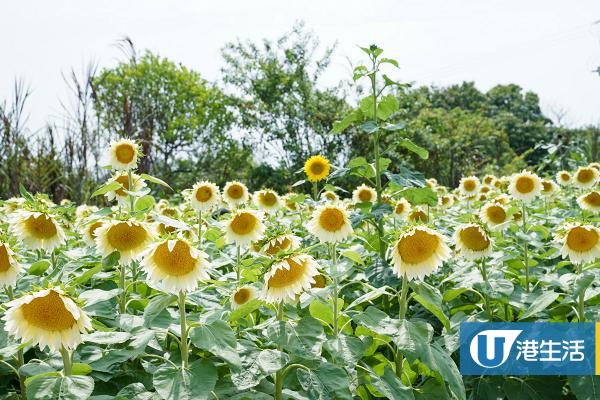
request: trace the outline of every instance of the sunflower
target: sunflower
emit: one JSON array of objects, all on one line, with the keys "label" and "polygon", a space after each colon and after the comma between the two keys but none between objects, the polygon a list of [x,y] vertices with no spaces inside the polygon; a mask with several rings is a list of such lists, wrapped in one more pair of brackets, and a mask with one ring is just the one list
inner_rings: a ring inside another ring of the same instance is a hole
[{"label": "sunflower", "polygon": [[600,193],[597,191],[593,191],[582,195],[577,198],[577,202],[581,209],[591,211],[594,213],[600,212]]},{"label": "sunflower", "polygon": [[425,180],[426,186],[432,189],[436,188],[437,185],[438,187],[438,181],[434,178],[429,178]]},{"label": "sunflower", "polygon": [[429,222],[429,218],[426,212],[421,209],[420,207],[415,207],[409,214],[407,219],[411,222],[416,223],[427,223]]},{"label": "sunflower", "polygon": [[329,201],[336,202],[340,200],[339,197],[335,192],[329,190],[324,192],[321,195],[321,199]]},{"label": "sunflower", "polygon": [[235,310],[247,303],[256,298],[256,290],[251,286],[242,286],[233,292],[230,298],[231,309]]},{"label": "sunflower", "polygon": [[570,173],[566,171],[562,170],[556,174],[556,179],[559,184],[563,186],[565,186],[571,183],[572,179],[572,177]]},{"label": "sunflower", "polygon": [[234,243],[237,245],[246,245],[261,239],[265,231],[265,227],[262,221],[262,214],[252,210],[238,210],[233,214],[229,220],[225,222],[225,236],[228,243]]},{"label": "sunflower", "polygon": [[106,165],[110,165],[114,170],[130,170],[136,167],[139,155],[139,146],[134,141],[127,139],[119,139],[121,140],[111,142],[110,146],[106,155],[105,156],[105,161]]},{"label": "sunflower", "polygon": [[147,186],[145,181],[137,174],[132,174],[133,189],[131,190],[129,186],[129,178],[128,173],[122,172],[118,172],[111,178],[110,182],[115,182],[121,185],[121,188],[110,191],[104,194],[110,202],[116,199],[119,204],[122,205],[128,204],[129,200],[129,195],[126,191],[138,192]]},{"label": "sunflower", "polygon": [[56,221],[54,217],[47,213],[22,210],[13,215],[11,223],[12,229],[16,237],[27,247],[33,250],[38,249],[42,249],[50,251],[64,243],[66,238],[64,231]]},{"label": "sunflower", "polygon": [[255,192],[253,197],[255,205],[260,209],[269,212],[273,212],[280,208],[282,204],[279,196],[274,190],[265,189]]},{"label": "sunflower", "polygon": [[549,197],[553,196],[554,195],[558,192],[559,188],[559,186],[552,180],[548,179],[544,179],[543,181],[542,179],[542,188],[541,192],[542,196]]},{"label": "sunflower", "polygon": [[491,188],[490,186],[482,186],[480,189],[480,194],[485,194],[490,192]]},{"label": "sunflower", "polygon": [[489,187],[494,186],[494,182],[495,182],[497,178],[493,175],[487,174],[489,175],[485,175],[482,181],[484,185],[488,186]]},{"label": "sunflower", "polygon": [[263,295],[266,302],[273,303],[277,303],[287,300],[294,301],[297,295],[304,290],[309,290],[312,284],[316,283],[314,277],[318,275],[317,265],[312,256],[304,254],[299,254],[284,259],[272,265],[271,269],[264,276],[264,284]]},{"label": "sunflower", "polygon": [[454,240],[456,244],[456,250],[464,258],[472,260],[483,258],[491,255],[493,246],[493,241],[487,233],[477,224],[470,223],[461,225],[456,229],[454,236]]},{"label": "sunflower", "polygon": [[318,206],[313,213],[311,219],[307,224],[307,231],[318,238],[321,242],[330,243],[341,241],[347,238],[353,231],[347,212],[344,206],[338,203]]},{"label": "sunflower", "polygon": [[355,203],[365,203],[369,202],[372,203],[376,202],[377,196],[377,192],[372,188],[364,184],[359,186],[353,191],[352,198]]},{"label": "sunflower", "polygon": [[275,255],[282,251],[295,250],[300,247],[300,238],[292,234],[284,234],[275,237],[267,241],[260,250],[263,254],[271,256]]},{"label": "sunflower", "polygon": [[127,265],[133,260],[138,260],[146,249],[153,239],[153,234],[144,223],[132,220],[126,221],[116,221],[106,222],[94,231],[96,235],[95,242],[99,253],[104,257],[109,255],[116,251],[120,254],[119,264],[123,265]]},{"label": "sunflower", "polygon": [[524,170],[520,173],[513,175],[510,179],[508,190],[511,196],[516,199],[525,202],[529,202],[536,198],[541,193],[542,187],[542,180],[535,174]]},{"label": "sunflower", "polygon": [[474,176],[470,176],[468,177],[464,177],[460,179],[459,186],[459,190],[462,195],[466,197],[473,196],[477,194],[480,186],[480,182],[478,178]]},{"label": "sunflower", "polygon": [[579,264],[594,261],[600,256],[600,229],[592,225],[570,224],[565,227],[565,231],[561,232],[556,236],[555,241],[561,245],[561,254],[563,258],[569,258],[573,264]]},{"label": "sunflower", "polygon": [[502,203],[495,202],[491,202],[484,205],[481,209],[479,215],[481,220],[486,223],[490,230],[495,231],[500,231],[505,229],[508,225],[510,221],[509,216],[506,209]]},{"label": "sunflower", "polygon": [[512,214],[512,222],[513,222],[517,225],[522,225],[523,221],[522,214],[520,211],[518,211]]},{"label": "sunflower", "polygon": [[76,208],[75,213],[76,221],[80,222],[89,216],[93,213],[98,211],[98,207],[94,206],[90,206],[85,204],[81,204],[83,205],[80,205]]},{"label": "sunflower", "polygon": [[597,169],[589,167],[579,167],[575,173],[573,177],[575,185],[581,188],[589,188],[594,186],[600,177],[600,173]]},{"label": "sunflower", "polygon": [[443,195],[438,198],[438,204],[443,208],[451,208],[454,203],[454,197],[451,195]]},{"label": "sunflower", "polygon": [[249,199],[249,195],[247,187],[242,183],[235,181],[230,181],[232,182],[227,182],[223,189],[222,196],[224,201],[231,206],[239,206],[246,203]]},{"label": "sunflower", "polygon": [[450,249],[446,243],[446,238],[434,230],[424,226],[416,226],[408,231],[401,234],[391,250],[392,256],[393,271],[400,277],[405,275],[410,280],[415,279],[421,279],[433,272],[446,260],[450,257]]},{"label": "sunflower", "polygon": [[313,278],[315,281],[315,283],[311,284],[311,288],[316,289],[325,288],[327,284],[327,280],[325,276],[322,274],[317,274],[319,275],[315,275]]},{"label": "sunflower", "polygon": [[298,209],[298,204],[295,198],[296,194],[292,193],[285,194],[287,195],[282,196],[282,200],[286,208],[290,211],[297,211]]},{"label": "sunflower", "polygon": [[330,165],[328,160],[324,157],[320,155],[316,155],[309,158],[305,163],[304,168],[307,178],[311,182],[317,182],[321,181],[326,178],[329,174],[330,170]]},{"label": "sunflower", "polygon": [[588,165],[589,168],[593,168],[599,171],[600,171],[600,163],[596,162],[593,162]]},{"label": "sunflower", "polygon": [[401,220],[406,220],[411,211],[412,208],[410,203],[404,198],[400,198],[396,203],[394,207],[394,213],[393,213],[395,217]]},{"label": "sunflower", "polygon": [[57,351],[62,347],[71,350],[83,341],[81,334],[92,329],[91,322],[89,318],[77,304],[59,288],[50,288],[25,295],[6,304],[8,308],[4,317],[6,331],[22,343],[30,342],[34,345],[38,345],[42,350],[47,346],[50,350]]},{"label": "sunflower", "polygon": [[506,194],[502,193],[504,194],[497,195],[494,199],[494,202],[504,205],[508,205],[510,202],[510,197]]},{"label": "sunflower", "polygon": [[191,206],[197,211],[204,211],[210,209],[215,206],[219,202],[220,198],[219,188],[214,184],[210,182],[204,181],[200,181],[195,184],[192,189],[190,200]]},{"label": "sunflower", "polygon": [[19,264],[15,258],[15,253],[11,249],[7,243],[0,242],[0,287],[8,286],[13,287],[16,285],[16,281],[17,275],[21,268]]},{"label": "sunflower", "polygon": [[153,245],[143,260],[141,264],[147,274],[147,279],[161,286],[166,292],[177,293],[181,291],[192,291],[197,288],[199,280],[208,280],[210,278],[206,271],[208,267],[207,255],[191,246],[187,241],[180,237],[172,240],[166,240]]},{"label": "sunflower", "polygon": [[101,220],[96,220],[85,224],[81,228],[81,233],[83,237],[85,243],[92,247],[96,245],[97,229],[101,227],[105,223]]}]

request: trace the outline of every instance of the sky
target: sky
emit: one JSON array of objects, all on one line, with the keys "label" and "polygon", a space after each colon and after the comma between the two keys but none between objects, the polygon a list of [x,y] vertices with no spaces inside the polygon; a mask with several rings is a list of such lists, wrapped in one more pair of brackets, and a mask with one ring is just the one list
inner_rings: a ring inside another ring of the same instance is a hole
[{"label": "sky", "polygon": [[0,35],[2,42],[0,57],[0,100],[10,97],[15,78],[24,79],[33,91],[27,110],[30,129],[41,128],[46,120],[61,115],[60,101],[68,99],[67,89],[61,74],[72,70],[81,71],[91,60],[101,67],[113,67],[123,55],[114,44],[125,35],[132,38],[138,49],[148,49],[197,71],[206,79],[219,80],[222,61],[220,50],[224,44],[239,39],[246,40],[275,39],[291,29],[295,22],[302,20],[324,45],[337,43],[331,66],[321,84],[326,86],[351,77],[350,61],[355,64],[364,58],[358,47],[375,43],[390,57],[399,60],[401,68],[394,77],[402,81],[423,85],[445,86],[464,81],[474,81],[478,88],[485,91],[497,84],[515,83],[539,94],[544,112],[552,118],[564,113],[563,124],[573,126],[600,124],[600,76],[592,71],[600,65],[600,0],[368,0],[286,0],[232,0],[228,1],[140,0],[8,0],[3,2],[0,18]]}]

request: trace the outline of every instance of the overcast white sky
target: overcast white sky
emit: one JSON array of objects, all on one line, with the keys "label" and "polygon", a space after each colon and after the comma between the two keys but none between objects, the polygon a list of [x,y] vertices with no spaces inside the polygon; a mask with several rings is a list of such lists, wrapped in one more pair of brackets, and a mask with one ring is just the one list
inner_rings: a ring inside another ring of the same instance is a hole
[{"label": "overcast white sky", "polygon": [[79,70],[92,59],[102,66],[112,66],[121,54],[114,44],[123,35],[131,36],[139,49],[147,48],[198,71],[209,80],[218,79],[222,61],[219,50],[224,44],[237,38],[247,39],[276,38],[291,28],[295,21],[304,20],[324,44],[339,42],[326,84],[349,76],[347,57],[357,62],[363,56],[355,45],[379,44],[389,56],[399,60],[402,67],[397,78],[419,84],[447,85],[472,79],[482,91],[500,83],[516,83],[539,94],[545,111],[566,110],[569,125],[600,124],[600,76],[590,72],[600,65],[600,23],[600,0],[368,0],[311,0],[293,1],[273,0],[187,1],[129,0],[93,1],[71,0],[3,0],[0,18],[0,100],[10,95],[15,76],[24,78],[34,90],[29,107],[31,129],[40,128],[48,117],[60,113],[59,99],[65,99],[66,91],[60,74],[74,67]]}]

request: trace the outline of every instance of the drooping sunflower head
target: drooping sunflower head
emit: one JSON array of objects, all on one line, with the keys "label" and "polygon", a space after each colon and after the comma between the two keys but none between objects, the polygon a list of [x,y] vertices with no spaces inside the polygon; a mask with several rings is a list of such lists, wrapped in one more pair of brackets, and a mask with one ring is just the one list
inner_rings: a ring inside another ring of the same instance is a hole
[{"label": "drooping sunflower head", "polygon": [[419,207],[412,209],[412,213],[411,211],[408,216],[408,221],[414,223],[425,223],[425,224],[429,222],[429,217],[426,212]]},{"label": "drooping sunflower head", "polygon": [[353,231],[346,208],[338,203],[318,206],[314,211],[310,220],[307,224],[307,230],[321,241],[331,243],[341,241],[347,238]]},{"label": "drooping sunflower head", "polygon": [[272,256],[276,255],[280,252],[284,251],[295,250],[300,247],[300,239],[298,236],[291,234],[281,234],[283,235],[278,235],[266,241],[266,243],[262,246],[261,251],[264,255]]},{"label": "drooping sunflower head", "polygon": [[520,173],[516,174],[511,177],[508,190],[510,195],[514,198],[525,202],[529,202],[533,200],[541,193],[542,187],[542,180],[535,174],[525,170]]},{"label": "drooping sunflower head", "polygon": [[568,224],[563,231],[559,231],[554,240],[561,245],[561,254],[563,258],[569,258],[572,263],[579,264],[586,262],[594,262],[600,255],[600,229],[592,225],[576,224]]},{"label": "drooping sunflower head", "polygon": [[400,198],[396,203],[394,207],[394,216],[399,219],[402,220],[406,220],[406,219],[411,212],[412,208],[411,204],[404,198]]},{"label": "drooping sunflower head", "polygon": [[139,148],[138,144],[131,140],[127,139],[120,139],[120,140],[111,142],[107,153],[105,156],[105,160],[106,164],[111,166],[114,170],[123,170],[125,171],[134,169],[136,168],[139,155]]},{"label": "drooping sunflower head", "polygon": [[231,218],[225,222],[225,236],[228,243],[234,243],[241,246],[249,244],[262,238],[265,231],[265,227],[262,221],[262,214],[256,211],[243,209],[245,210],[239,210],[232,214]]},{"label": "drooping sunflower head", "polygon": [[311,157],[305,162],[304,169],[307,179],[311,182],[318,182],[323,180],[329,175],[330,169],[330,164],[328,160],[324,157],[320,155],[316,155]]},{"label": "drooping sunflower head", "polygon": [[471,223],[459,226],[455,232],[454,237],[457,252],[463,257],[467,259],[479,259],[491,255],[493,246],[493,241],[483,228],[476,224]]},{"label": "drooping sunflower head", "polygon": [[460,179],[459,186],[459,190],[462,195],[467,197],[470,196],[474,196],[478,191],[480,186],[480,182],[478,178],[474,176],[470,176],[468,177],[464,177]]},{"label": "drooping sunflower head", "polygon": [[281,201],[279,195],[274,191],[269,189],[266,189],[255,192],[253,198],[254,198],[254,202],[258,208],[265,211],[272,212],[280,208],[281,206]]},{"label": "drooping sunflower head", "polygon": [[579,167],[575,173],[573,179],[575,185],[581,188],[590,188],[594,186],[597,182],[600,176],[600,172],[597,169],[589,167]]},{"label": "drooping sunflower head", "polygon": [[256,290],[251,286],[243,286],[236,289],[232,294],[230,299],[231,307],[234,310],[246,304],[256,298]]},{"label": "drooping sunflower head", "polygon": [[563,186],[569,185],[572,181],[572,177],[570,173],[566,171],[562,170],[556,174],[556,179],[559,184]]},{"label": "drooping sunflower head", "polygon": [[315,282],[314,277],[319,274],[315,260],[310,255],[302,254],[291,256],[273,264],[268,272],[264,275],[264,284],[263,295],[266,301],[270,303],[277,303],[283,301],[294,301],[297,295],[305,290],[309,290]]},{"label": "drooping sunflower head", "polygon": [[581,209],[590,211],[594,213],[600,212],[600,193],[597,191],[591,191],[593,192],[586,193],[582,195],[577,198],[577,202]]},{"label": "drooping sunflower head", "polygon": [[11,249],[8,243],[4,243],[0,242],[0,287],[6,287],[8,286],[13,287],[16,285],[17,275],[21,269],[20,264],[16,261],[15,254]]},{"label": "drooping sunflower head", "polygon": [[450,250],[444,237],[436,231],[424,226],[416,226],[401,234],[391,250],[392,254],[392,263],[394,272],[400,277],[405,275],[409,280],[416,279],[421,279],[433,272],[446,260],[450,257]]},{"label": "drooping sunflower head", "polygon": [[207,272],[208,264],[206,254],[197,250],[181,237],[176,239],[163,241],[153,245],[148,253],[142,262],[142,265],[147,274],[149,280],[160,286],[166,291],[173,293],[177,293],[180,291],[191,291],[197,288],[199,280],[208,280],[209,276]]},{"label": "drooping sunflower head", "polygon": [[68,296],[67,297],[61,289],[53,288],[39,291],[22,297],[7,303],[8,310],[3,318],[6,323],[5,328],[10,334],[23,343],[31,342],[43,349],[47,346],[53,351],[57,351],[63,346],[68,349],[74,349],[82,340],[81,334],[92,329],[91,322],[83,310]]},{"label": "drooping sunflower head", "polygon": [[190,203],[195,210],[200,211],[204,211],[210,209],[220,202],[220,195],[219,188],[214,184],[210,182],[206,181],[200,181],[193,186],[192,191],[190,197]]},{"label": "drooping sunflower head", "polygon": [[153,239],[154,233],[149,229],[145,223],[133,220],[119,221],[105,222],[102,226],[97,228],[94,232],[96,235],[95,242],[99,253],[105,257],[116,251],[120,254],[119,264],[123,265],[127,265],[133,260],[139,259],[144,251]]},{"label": "drooping sunflower head", "polygon": [[223,189],[222,196],[226,203],[230,205],[235,207],[246,203],[249,199],[249,195],[248,188],[242,183],[235,181],[227,182]]},{"label": "drooping sunflower head", "polygon": [[82,224],[81,229],[81,233],[86,244],[92,247],[96,245],[95,241],[97,236],[97,229],[101,227],[105,222],[101,220],[94,220],[89,222]]},{"label": "drooping sunflower head", "polygon": [[33,250],[40,249],[51,251],[65,242],[66,237],[62,228],[51,214],[43,212],[34,212],[22,210],[13,214],[11,222],[11,226],[14,234],[25,246]]},{"label": "drooping sunflower head", "polygon": [[546,197],[550,197],[556,194],[559,190],[559,186],[552,180],[548,179],[544,179],[543,181],[542,179],[542,187],[541,194]]},{"label": "drooping sunflower head", "polygon": [[366,202],[374,203],[377,199],[377,192],[372,188],[364,184],[357,187],[353,192],[352,198],[355,203],[368,203]]}]

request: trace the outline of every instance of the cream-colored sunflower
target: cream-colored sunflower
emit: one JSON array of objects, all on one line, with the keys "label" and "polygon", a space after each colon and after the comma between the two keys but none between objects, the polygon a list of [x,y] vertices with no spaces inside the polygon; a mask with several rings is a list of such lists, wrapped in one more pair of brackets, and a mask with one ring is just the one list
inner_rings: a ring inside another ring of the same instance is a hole
[{"label": "cream-colored sunflower", "polygon": [[438,205],[444,209],[452,207],[454,204],[454,196],[447,194],[448,195],[443,195],[438,197]]},{"label": "cream-colored sunflower", "polygon": [[599,171],[600,171],[600,163],[596,162],[593,162],[588,165],[589,168],[593,168]]},{"label": "cream-colored sunflower", "polygon": [[31,342],[32,345],[38,345],[43,350],[46,346],[53,351],[58,351],[63,347],[70,350],[75,349],[82,341],[81,334],[92,329],[91,321],[84,311],[68,296],[60,288],[51,288],[25,295],[6,304],[8,308],[4,317],[6,331],[22,343]]},{"label": "cream-colored sunflower", "polygon": [[232,182],[227,182],[223,189],[222,196],[223,200],[229,205],[234,207],[242,205],[248,202],[249,196],[248,188],[242,183],[235,181],[230,181]]},{"label": "cream-colored sunflower", "polygon": [[326,178],[329,174],[330,170],[330,165],[328,160],[324,157],[320,155],[316,155],[311,157],[305,162],[304,169],[307,179],[311,182],[317,182],[321,181]]},{"label": "cream-colored sunflower", "polygon": [[352,198],[355,203],[367,203],[365,202],[375,203],[377,200],[377,194],[376,190],[364,184],[362,184],[353,191]]},{"label": "cream-colored sunflower", "polygon": [[267,241],[263,246],[260,251],[265,255],[272,256],[277,254],[282,251],[297,250],[300,246],[300,239],[298,236],[291,234],[284,234],[275,237]]},{"label": "cream-colored sunflower", "polygon": [[390,250],[392,254],[392,263],[393,271],[400,277],[406,275],[409,280],[416,279],[421,279],[432,273],[450,257],[451,252],[446,242],[446,238],[436,231],[425,226],[416,226],[401,235]]},{"label": "cream-colored sunflower", "polygon": [[584,188],[590,188],[594,186],[598,181],[600,177],[600,173],[597,169],[589,167],[579,167],[575,173],[573,177],[573,182],[577,187]]},{"label": "cream-colored sunflower", "polygon": [[590,211],[594,213],[600,213],[600,193],[597,191],[593,191],[582,195],[577,198],[577,202],[581,209]]},{"label": "cream-colored sunflower", "polygon": [[128,220],[126,221],[108,221],[94,231],[96,235],[95,241],[98,252],[104,257],[109,255],[116,251],[120,254],[119,264],[126,265],[132,261],[140,259],[143,253],[148,247],[152,241],[155,233],[151,231],[146,224],[135,220]]},{"label": "cream-colored sunflower", "polygon": [[228,243],[234,243],[241,246],[246,245],[259,240],[263,237],[265,231],[265,227],[262,221],[262,214],[252,210],[247,210],[239,210],[233,213],[230,219],[226,221],[224,225],[225,231],[225,238]]},{"label": "cream-colored sunflower", "polygon": [[493,187],[495,182],[497,178],[494,175],[488,174],[487,175],[486,174],[482,180],[482,182],[483,184],[489,187]]},{"label": "cream-colored sunflower", "polygon": [[264,275],[264,283],[263,296],[265,300],[270,303],[278,303],[282,301],[294,301],[297,295],[305,290],[309,290],[315,282],[314,277],[320,273],[317,271],[318,266],[312,256],[304,254],[299,254],[284,259],[272,265],[271,269]]},{"label": "cream-colored sunflower", "polygon": [[79,223],[89,216],[93,213],[98,211],[98,207],[94,206],[90,206],[85,204],[81,204],[83,205],[80,205],[76,208],[75,213],[76,220]]},{"label": "cream-colored sunflower", "polygon": [[559,190],[559,186],[552,180],[548,179],[544,179],[543,181],[542,179],[542,188],[541,192],[542,196],[547,197],[551,197],[557,194]]},{"label": "cream-colored sunflower", "polygon": [[515,199],[525,202],[530,202],[540,195],[542,188],[542,180],[535,174],[525,170],[520,173],[513,175],[510,179],[508,190],[510,195]]},{"label": "cream-colored sunflower", "polygon": [[237,309],[251,301],[257,297],[255,289],[251,286],[246,285],[239,288],[234,291],[231,295],[230,299],[231,309],[233,310]]},{"label": "cream-colored sunflower", "polygon": [[425,211],[420,207],[416,207],[412,209],[412,210],[408,215],[407,219],[409,222],[416,223],[428,223],[429,221],[429,217]]},{"label": "cream-colored sunflower", "polygon": [[559,184],[563,186],[564,186],[568,185],[572,183],[572,176],[569,172],[562,170],[556,174],[556,179]]},{"label": "cream-colored sunflower", "polygon": [[51,251],[65,242],[66,237],[64,231],[53,216],[47,213],[21,210],[12,215],[11,225],[14,235],[27,247],[34,250],[39,249],[43,249],[47,251]]},{"label": "cream-colored sunflower", "polygon": [[555,240],[561,247],[561,254],[563,258],[569,258],[573,264],[578,264],[595,261],[600,255],[600,229],[592,225],[574,224],[568,224],[563,231],[556,235]]},{"label": "cream-colored sunflower", "polygon": [[115,182],[121,185],[121,188],[107,192],[105,195],[108,201],[116,200],[120,205],[124,205],[129,204],[129,195],[126,191],[138,192],[147,186],[146,182],[140,176],[136,174],[132,174],[133,190],[130,190],[129,183],[129,178],[128,173],[122,172],[118,172],[113,176],[109,182]]},{"label": "cream-colored sunflower", "polygon": [[495,202],[491,202],[484,205],[481,209],[479,215],[481,220],[488,226],[490,230],[495,231],[501,231],[505,229],[509,226],[510,221],[510,217],[507,212],[507,210],[502,203]]},{"label": "cream-colored sunflower", "polygon": [[256,191],[253,196],[254,202],[259,209],[269,212],[273,212],[279,209],[282,205],[279,195],[275,191],[267,189],[263,189],[265,190]]},{"label": "cream-colored sunflower", "polygon": [[456,229],[454,236],[454,240],[456,244],[456,250],[459,255],[466,259],[473,260],[480,259],[491,255],[493,248],[493,239],[477,224],[470,223],[461,225]]},{"label": "cream-colored sunflower", "polygon": [[80,231],[83,237],[85,243],[91,247],[96,245],[97,229],[101,227],[105,222],[101,220],[96,220],[88,223],[83,223]]},{"label": "cream-colored sunflower", "polygon": [[354,232],[353,231],[346,208],[343,205],[339,204],[330,204],[318,206],[314,211],[311,218],[306,225],[308,232],[317,237],[321,242],[332,243],[342,241]]},{"label": "cream-colored sunflower", "polygon": [[125,170],[125,171],[134,169],[137,165],[139,154],[139,148],[138,144],[131,140],[127,139],[120,139],[120,140],[111,142],[108,151],[105,155],[105,161],[106,165],[110,165],[114,170]]},{"label": "cream-colored sunflower", "polygon": [[490,192],[491,191],[491,187],[489,186],[481,186],[480,189],[480,194],[486,194]]},{"label": "cream-colored sunflower", "polygon": [[459,185],[459,190],[461,194],[465,197],[475,196],[478,193],[480,185],[480,181],[477,177],[473,176],[465,177],[461,178]]},{"label": "cream-colored sunflower", "polygon": [[432,189],[436,188],[438,186],[438,182],[437,179],[433,178],[429,178],[425,180],[426,187],[428,187]]},{"label": "cream-colored sunflower", "polygon": [[21,268],[15,257],[15,253],[11,249],[8,243],[4,243],[0,242],[0,287],[14,287],[16,284],[17,276]]},{"label": "cream-colored sunflower", "polygon": [[396,203],[394,207],[394,211],[393,213],[394,217],[398,218],[398,219],[403,221],[407,219],[408,215],[411,213],[412,207],[410,203],[404,198],[400,198]]},{"label": "cream-colored sunflower", "polygon": [[197,211],[204,211],[210,209],[219,203],[220,199],[220,195],[219,188],[214,184],[210,182],[204,181],[200,181],[193,186],[190,198],[190,202],[193,208]]},{"label": "cream-colored sunflower", "polygon": [[504,194],[500,194],[494,197],[494,202],[504,205],[508,205],[509,204],[511,199],[510,198],[508,195],[503,193]]},{"label": "cream-colored sunflower", "polygon": [[340,199],[338,195],[335,192],[331,191],[327,190],[329,191],[324,191],[321,195],[321,199],[328,201],[335,202],[339,201]]},{"label": "cream-colored sunflower", "polygon": [[198,281],[211,279],[207,272],[208,266],[207,255],[203,252],[196,249],[180,236],[177,239],[167,240],[154,244],[144,258],[141,264],[147,274],[147,279],[158,285],[166,291],[172,293],[178,293],[181,291],[194,291],[198,286]]}]

